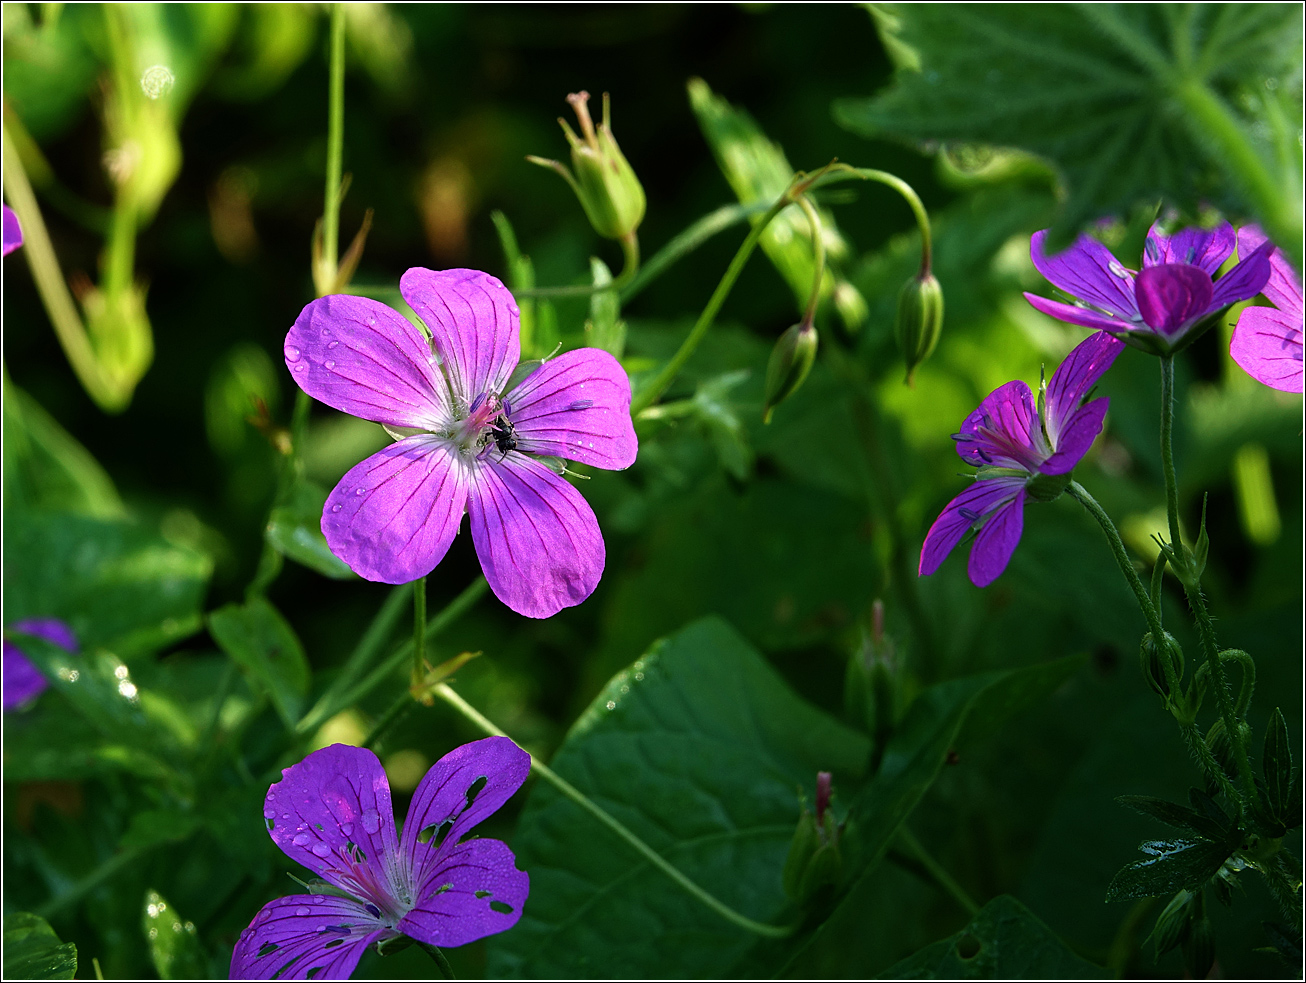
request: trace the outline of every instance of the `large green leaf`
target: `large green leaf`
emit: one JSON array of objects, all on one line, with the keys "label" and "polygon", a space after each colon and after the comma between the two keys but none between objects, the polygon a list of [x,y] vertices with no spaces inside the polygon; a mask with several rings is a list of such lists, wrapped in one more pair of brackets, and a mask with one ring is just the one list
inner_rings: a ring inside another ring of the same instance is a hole
[{"label": "large green leaf", "polygon": [[892,967],[883,978],[898,979],[1109,979],[1105,970],[1076,955],[1042,922],[1015,898],[1003,895],[988,903],[963,930],[922,950]]},{"label": "large green leaf", "polygon": [[272,509],[265,532],[267,540],[278,552],[332,579],[348,579],[356,577],[353,571],[340,559],[332,553],[321,530],[321,519],[326,493],[321,487],[304,479],[296,484],[287,503]]},{"label": "large green leaf", "polygon": [[[662,642],[613,679],[574,726],[552,764],[556,771],[626,825],[689,877],[743,914],[767,922],[789,917],[780,874],[800,811],[800,790],[813,791],[817,770],[832,770],[836,787],[850,788],[867,761],[868,742],[800,699],[735,631],[717,618],[698,621]],[[491,943],[489,975],[528,976],[720,976],[757,940],[706,909],[552,787],[541,782],[533,789],[513,844],[519,865],[531,873],[531,898],[517,927]]]},{"label": "large green leaf", "polygon": [[1094,217],[1162,199],[1195,212],[1204,199],[1255,211],[1276,239],[1295,244],[1301,233],[1301,151],[1295,123],[1301,113],[1301,7],[1287,4],[1138,5],[919,4],[882,6],[875,11],[881,33],[900,65],[892,87],[872,98],[837,101],[835,118],[858,133],[923,141],[971,141],[1023,149],[1045,156],[1060,168],[1070,192],[1056,227],[1060,239]]},{"label": "large green leaf", "polygon": [[77,950],[74,944],[61,942],[47,922],[36,915],[24,911],[5,915],[3,926],[3,964],[5,977],[11,979],[39,979],[44,980],[73,979],[77,966]]},{"label": "large green leaf", "polygon": [[143,526],[122,522],[110,522],[63,513],[5,513],[4,562],[4,615],[6,626],[27,617],[58,617],[69,624],[84,649],[107,647],[125,659],[153,653],[195,632],[200,626],[200,608],[212,565],[210,557],[167,541]]},{"label": "large green leaf", "polygon": [[1229,843],[1190,838],[1184,839],[1146,841],[1138,847],[1148,857],[1128,864],[1116,874],[1107,890],[1107,901],[1119,901],[1167,895],[1182,889],[1197,889],[1216,873],[1235,848]]},{"label": "large green leaf", "polygon": [[289,624],[265,598],[254,598],[244,605],[229,605],[209,615],[209,631],[220,647],[266,688],[279,714],[288,726],[293,726],[302,714],[309,687],[310,670],[302,645]]}]

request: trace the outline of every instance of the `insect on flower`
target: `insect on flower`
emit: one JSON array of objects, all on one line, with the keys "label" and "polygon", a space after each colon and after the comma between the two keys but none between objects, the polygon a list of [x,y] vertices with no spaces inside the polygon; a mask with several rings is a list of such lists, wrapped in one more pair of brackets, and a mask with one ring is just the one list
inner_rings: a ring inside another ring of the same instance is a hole
[{"label": "insect on flower", "polygon": [[597,585],[605,564],[605,547],[594,512],[578,491],[536,455],[566,459],[610,470],[633,464],[638,449],[629,411],[631,395],[628,377],[614,357],[599,349],[581,348],[545,361],[511,387],[520,354],[518,307],[498,279],[478,271],[413,269],[401,278],[400,293],[430,331],[430,341],[399,313],[373,299],[334,294],[306,305],[285,339],[285,360],[293,379],[311,396],[339,410],[384,425],[397,441],[347,472],[325,502],[321,528],[332,551],[364,579],[399,584],[427,575],[446,554],[467,512],[474,544],[491,590],[519,614],[542,619],[585,600]]}]

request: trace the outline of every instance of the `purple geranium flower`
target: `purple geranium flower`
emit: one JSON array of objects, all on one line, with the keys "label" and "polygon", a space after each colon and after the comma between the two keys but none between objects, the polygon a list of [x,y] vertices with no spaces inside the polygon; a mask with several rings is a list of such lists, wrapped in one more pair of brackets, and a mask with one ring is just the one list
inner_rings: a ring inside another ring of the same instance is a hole
[{"label": "purple geranium flower", "polygon": [[1069,484],[1070,473],[1100,433],[1109,402],[1105,397],[1083,404],[1086,397],[1123,348],[1123,343],[1104,332],[1098,332],[1077,346],[1057,369],[1036,402],[1028,386],[1020,381],[1010,382],[993,391],[965,421],[955,439],[960,457],[981,469],[973,485],[949,503],[927,533],[921,553],[919,575],[931,575],[972,527],[978,530],[968,565],[969,576],[977,587],[987,586],[1005,570],[1023,530],[1023,506],[1027,497],[1051,501]]},{"label": "purple geranium flower", "polygon": [[2,208],[3,215],[2,230],[2,255],[7,255],[23,244],[23,236],[21,227],[16,214],[5,204]]},{"label": "purple geranium flower", "polygon": [[[48,682],[36,667],[20,649],[7,640],[3,640],[3,683],[2,690],[3,710],[7,712],[17,709],[29,703],[48,687]],[[41,618],[18,621],[10,627],[14,631],[39,637],[70,652],[78,651],[77,638],[66,624],[56,619]]]},{"label": "purple geranium flower", "polygon": [[388,780],[376,755],[367,749],[337,744],[317,751],[283,772],[283,780],[268,789],[264,813],[272,839],[285,853],[347,895],[313,894],[285,896],[264,906],[235,944],[230,971],[231,979],[347,979],[368,945],[402,935],[437,947],[456,947],[512,927],[518,920],[529,889],[529,876],[516,868],[513,853],[500,840],[464,838],[471,828],[499,809],[524,781],[530,769],[530,757],[506,737],[491,737],[456,748],[437,762],[417,786],[401,833],[396,832]]},{"label": "purple geranium flower", "polygon": [[[1278,247],[1270,255],[1271,274],[1262,291],[1275,307],[1254,306],[1246,308],[1240,316],[1231,342],[1230,355],[1252,377],[1270,387],[1288,392],[1303,393],[1303,290],[1301,280]],[[1268,241],[1259,227],[1252,225],[1241,228],[1238,235],[1238,247],[1240,256],[1259,249]]]},{"label": "purple geranium flower", "polygon": [[307,305],[286,337],[285,359],[295,381],[310,395],[334,408],[385,425],[399,440],[348,471],[326,501],[321,527],[333,552],[365,579],[398,584],[425,576],[444,557],[467,511],[473,541],[490,587],[503,602],[519,614],[543,619],[590,596],[604,569],[605,548],[595,515],[581,494],[558,473],[532,455],[547,455],[610,469],[626,468],[636,459],[637,443],[629,412],[631,395],[628,377],[613,355],[587,347],[547,360],[507,392],[519,355],[519,308],[498,279],[479,271],[411,269],[401,278],[401,295],[431,331],[430,342],[400,314],[377,301],[345,295],[323,297]]},{"label": "purple geranium flower", "polygon": [[1031,257],[1037,270],[1057,288],[1078,299],[1083,307],[1028,294],[1024,295],[1036,309],[1061,320],[1108,332],[1145,350],[1161,353],[1174,351],[1192,328],[1209,315],[1261,291],[1270,275],[1269,245],[1253,251],[1216,282],[1211,277],[1235,249],[1235,233],[1227,221],[1214,229],[1187,228],[1170,237],[1159,234],[1157,223],[1148,231],[1141,273],[1122,266],[1102,243],[1083,233],[1069,249],[1055,256],[1047,256],[1042,248],[1048,232],[1037,232],[1031,239]]}]

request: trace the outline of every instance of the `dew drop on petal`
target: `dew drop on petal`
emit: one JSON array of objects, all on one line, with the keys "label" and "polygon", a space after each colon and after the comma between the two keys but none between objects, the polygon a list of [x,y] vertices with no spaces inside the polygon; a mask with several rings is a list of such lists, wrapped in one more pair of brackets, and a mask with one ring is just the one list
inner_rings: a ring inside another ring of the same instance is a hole
[{"label": "dew drop on petal", "polygon": [[270,806],[266,806],[264,812],[265,818],[271,819],[275,818],[275,810]]},{"label": "dew drop on petal", "polygon": [[297,347],[291,346],[286,346],[284,352],[286,359],[291,362],[295,362],[299,360],[301,353]]},{"label": "dew drop on petal", "polygon": [[308,845],[312,838],[305,832],[301,832],[293,837],[292,842],[295,846],[303,847]]},{"label": "dew drop on petal", "polygon": [[329,370],[333,370],[336,364],[334,360],[327,360],[325,363],[325,367]]},{"label": "dew drop on petal", "polygon": [[311,912],[309,908],[305,906],[300,906],[295,909],[295,915],[299,917],[305,917],[311,914]]},{"label": "dew drop on petal", "polygon": [[295,370],[297,372],[301,372],[305,371],[307,367],[304,363],[299,363],[301,364],[296,365]]},{"label": "dew drop on petal", "polygon": [[341,343],[338,341],[331,341],[327,346],[328,350],[334,349]]},{"label": "dew drop on petal", "polygon": [[318,858],[325,858],[331,853],[331,849],[329,845],[320,841],[312,847],[312,851]]},{"label": "dew drop on petal", "polygon": [[323,327],[321,330],[321,336],[324,338],[331,336],[331,332],[329,328]]},{"label": "dew drop on petal", "polygon": [[361,822],[364,829],[368,834],[374,834],[379,830],[380,824],[380,816],[376,809],[369,809],[364,811],[361,817]]},{"label": "dew drop on petal", "polygon": [[353,824],[346,822],[341,825],[341,831],[345,837],[352,836],[353,830]]},{"label": "dew drop on petal", "polygon": [[342,506],[340,504],[332,505],[332,513],[338,513],[342,510]]},{"label": "dew drop on petal", "polygon": [[355,494],[359,496],[363,495],[365,492],[365,488],[361,486],[356,488]]}]

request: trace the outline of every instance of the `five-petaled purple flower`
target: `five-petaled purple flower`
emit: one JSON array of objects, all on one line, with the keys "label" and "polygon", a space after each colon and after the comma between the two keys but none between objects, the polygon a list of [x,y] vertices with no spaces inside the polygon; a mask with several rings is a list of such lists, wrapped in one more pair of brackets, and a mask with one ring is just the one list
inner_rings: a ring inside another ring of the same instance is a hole
[{"label": "five-petaled purple flower", "polygon": [[264,813],[272,839],[285,853],[347,895],[311,894],[286,896],[265,905],[236,942],[230,969],[231,979],[348,979],[368,945],[402,935],[437,947],[456,947],[512,927],[518,920],[529,889],[529,875],[517,869],[508,845],[494,839],[463,839],[474,826],[499,809],[523,783],[530,769],[530,757],[506,737],[491,737],[456,748],[437,762],[416,787],[402,831],[397,835],[387,777],[375,753],[361,748],[337,744],[315,752],[283,772],[283,780],[268,789]]},{"label": "five-petaled purple flower", "polygon": [[1101,242],[1083,233],[1070,248],[1055,256],[1046,256],[1043,247],[1048,232],[1038,232],[1031,239],[1031,257],[1036,268],[1050,283],[1087,306],[1072,305],[1026,293],[1025,297],[1038,310],[1060,320],[1108,332],[1147,351],[1166,353],[1176,349],[1190,329],[1214,312],[1260,293],[1270,275],[1270,244],[1240,255],[1240,262],[1218,280],[1211,281],[1214,274],[1235,249],[1235,232],[1227,222],[1213,229],[1187,228],[1169,237],[1159,234],[1157,223],[1148,231],[1141,272],[1123,267]]},{"label": "five-petaled purple flower", "polygon": [[[1244,309],[1239,318],[1230,347],[1230,355],[1249,375],[1266,385],[1287,392],[1303,393],[1303,291],[1301,279],[1278,247],[1270,255],[1271,274],[1262,291],[1275,307],[1254,306]],[[1241,227],[1238,236],[1239,255],[1244,255],[1262,247],[1267,239],[1256,225]]]},{"label": "five-petaled purple flower", "polygon": [[16,214],[5,204],[2,208],[2,255],[7,255],[23,244],[23,236],[21,227]]},{"label": "five-petaled purple flower", "polygon": [[1005,570],[1023,530],[1023,507],[1027,497],[1045,501],[1057,497],[1069,482],[1070,472],[1088,450],[1101,429],[1110,400],[1103,398],[1084,404],[1086,396],[1122,350],[1123,343],[1104,332],[1098,332],[1077,346],[1055,372],[1037,401],[1024,381],[1012,381],[994,390],[964,422],[955,439],[960,457],[982,470],[972,486],[951,501],[928,531],[922,549],[918,574],[931,575],[972,527],[978,530],[967,567],[971,581],[980,588],[989,585]]},{"label": "five-petaled purple flower", "polygon": [[[7,712],[15,710],[31,702],[49,686],[48,681],[22,651],[8,640],[3,640],[3,710]],[[14,631],[39,637],[70,652],[76,652],[78,648],[76,637],[66,624],[56,619],[41,618],[24,620],[14,623],[11,627]]]},{"label": "five-petaled purple flower", "polygon": [[583,601],[595,589],[605,564],[605,548],[595,515],[581,494],[554,470],[531,455],[549,455],[608,469],[623,469],[635,462],[637,443],[630,416],[630,380],[613,355],[590,347],[567,352],[540,365],[509,392],[507,388],[520,356],[518,306],[500,280],[479,271],[412,268],[400,280],[401,295],[432,333],[430,343],[400,314],[377,301],[346,295],[329,295],[306,306],[285,339],[285,360],[293,378],[305,392],[329,406],[408,434],[347,472],[326,501],[321,526],[332,551],[365,579],[398,584],[427,575],[446,554],[467,511],[475,548],[492,591],[511,609],[541,619]]}]

